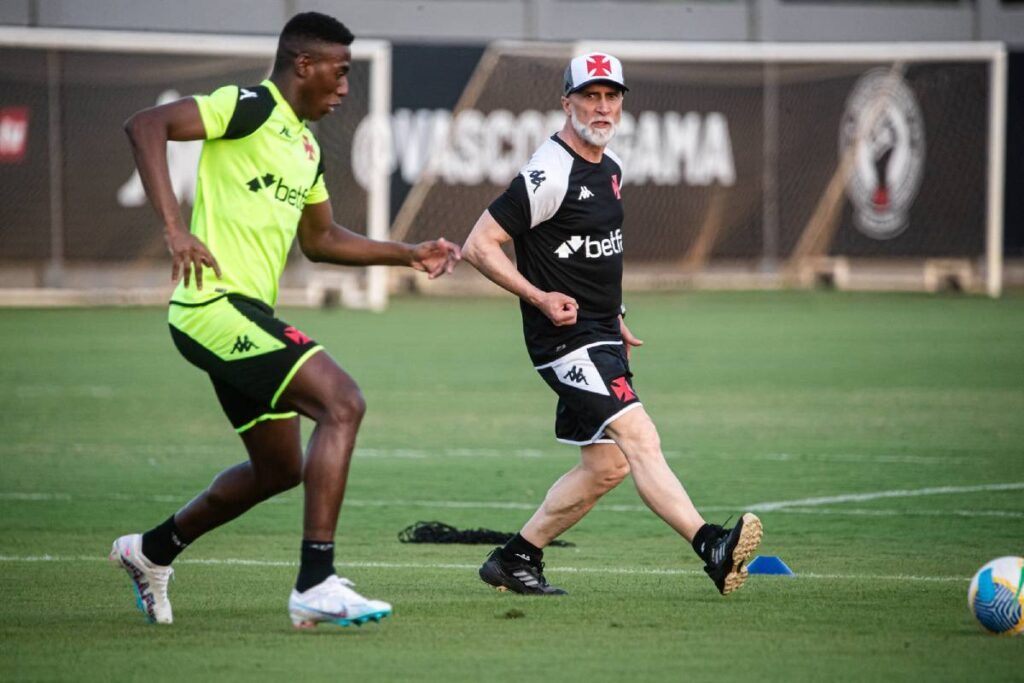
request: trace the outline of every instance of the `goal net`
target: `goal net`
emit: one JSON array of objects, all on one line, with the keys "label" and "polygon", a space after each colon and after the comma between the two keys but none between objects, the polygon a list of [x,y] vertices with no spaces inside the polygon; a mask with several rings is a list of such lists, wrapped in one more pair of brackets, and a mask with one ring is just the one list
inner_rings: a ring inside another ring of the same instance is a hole
[{"label": "goal net", "polygon": [[[622,59],[629,87],[620,131],[609,146],[623,158],[627,288],[805,286],[825,282],[840,287],[883,289],[956,287],[998,295],[1001,287],[1001,254],[1005,52],[998,43],[801,45],[602,42],[567,45],[493,44],[484,55],[442,133],[433,135],[424,167],[400,209],[393,228],[397,236],[414,240],[429,237],[441,225],[456,239],[464,238],[480,213],[507,184],[536,146],[565,122],[559,104],[562,70],[573,54],[604,50]],[[458,287],[459,279],[435,287]]]},{"label": "goal net", "polygon": [[[147,201],[121,124],[135,111],[193,94],[210,92],[223,84],[256,84],[268,75],[276,48],[276,38],[258,37],[9,28],[0,28],[0,180],[10,191],[0,207],[0,304],[163,303],[170,295],[170,264],[160,223]],[[390,107],[390,45],[384,42],[359,40],[354,43],[349,96],[335,114],[312,126],[320,141],[336,220],[354,231],[385,239],[388,231],[389,186],[384,168],[365,162],[355,175],[349,154],[355,132],[362,121],[382,117]],[[384,268],[318,268],[294,252],[281,280],[281,304],[317,304],[334,299],[351,306],[381,309],[387,302]],[[168,161],[174,188],[187,220],[194,199],[196,169],[202,142],[169,142]]]}]

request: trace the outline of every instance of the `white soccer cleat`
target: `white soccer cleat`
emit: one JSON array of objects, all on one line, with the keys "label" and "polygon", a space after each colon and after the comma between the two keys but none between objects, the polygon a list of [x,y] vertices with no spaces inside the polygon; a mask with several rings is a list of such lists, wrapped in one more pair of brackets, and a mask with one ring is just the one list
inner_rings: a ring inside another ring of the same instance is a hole
[{"label": "white soccer cleat", "polygon": [[353,583],[347,579],[332,575],[321,583],[301,593],[293,588],[289,601],[289,614],[294,627],[301,629],[310,629],[322,622],[333,623],[343,627],[355,623],[358,627],[370,620],[377,622],[393,613],[390,603],[365,598],[352,590]]},{"label": "white soccer cleat", "polygon": [[110,561],[126,570],[131,579],[136,598],[136,605],[146,616],[150,623],[169,624],[173,621],[172,610],[167,594],[168,583],[174,572],[173,568],[153,564],[142,553],[142,534],[131,534],[120,537],[114,541],[109,557]]}]

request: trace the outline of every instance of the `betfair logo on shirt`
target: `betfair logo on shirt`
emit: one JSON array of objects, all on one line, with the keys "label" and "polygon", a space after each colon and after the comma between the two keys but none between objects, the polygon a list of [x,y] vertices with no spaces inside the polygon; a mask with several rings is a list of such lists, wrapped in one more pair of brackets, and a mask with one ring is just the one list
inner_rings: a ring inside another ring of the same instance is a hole
[{"label": "betfair logo on shirt", "polygon": [[248,189],[254,194],[274,185],[273,195],[276,200],[299,208],[303,208],[309,188],[293,188],[285,184],[282,178],[276,177],[271,173],[266,173],[261,176],[254,177],[246,182]]},{"label": "betfair logo on shirt", "polygon": [[559,259],[566,259],[581,250],[585,257],[589,259],[606,257],[623,253],[623,238],[620,228],[610,233],[606,239],[594,239],[589,236],[585,238],[575,235],[561,244],[554,250]]}]

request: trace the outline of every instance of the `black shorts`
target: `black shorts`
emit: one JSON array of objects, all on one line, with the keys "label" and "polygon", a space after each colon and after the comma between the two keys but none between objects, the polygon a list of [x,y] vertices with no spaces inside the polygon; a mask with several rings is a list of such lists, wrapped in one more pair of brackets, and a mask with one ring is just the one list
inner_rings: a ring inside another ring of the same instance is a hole
[{"label": "black shorts", "polygon": [[552,362],[535,368],[559,397],[556,411],[555,430],[557,440],[563,443],[582,446],[597,443],[612,443],[605,433],[606,426],[622,414],[642,404],[632,386],[632,377],[623,343],[605,341],[584,345]]},{"label": "black shorts", "polygon": [[191,363],[209,374],[219,401],[232,426],[241,433],[263,420],[295,417],[295,412],[276,410],[276,403],[296,372],[314,354],[322,348],[299,330],[274,317],[272,308],[260,301],[237,295],[227,295],[196,305],[171,302],[168,318],[172,338],[180,353]]}]

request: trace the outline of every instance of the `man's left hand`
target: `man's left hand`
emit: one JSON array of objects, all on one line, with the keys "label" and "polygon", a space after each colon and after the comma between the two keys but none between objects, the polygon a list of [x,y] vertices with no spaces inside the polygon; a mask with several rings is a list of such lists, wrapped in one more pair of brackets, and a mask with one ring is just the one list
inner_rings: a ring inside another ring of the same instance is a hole
[{"label": "man's left hand", "polygon": [[619,316],[620,328],[621,334],[623,341],[626,346],[627,360],[629,360],[631,356],[631,351],[632,347],[637,347],[642,346],[644,342],[633,335],[633,334],[629,329],[621,316]]}]

